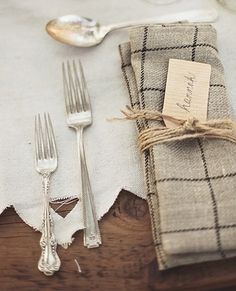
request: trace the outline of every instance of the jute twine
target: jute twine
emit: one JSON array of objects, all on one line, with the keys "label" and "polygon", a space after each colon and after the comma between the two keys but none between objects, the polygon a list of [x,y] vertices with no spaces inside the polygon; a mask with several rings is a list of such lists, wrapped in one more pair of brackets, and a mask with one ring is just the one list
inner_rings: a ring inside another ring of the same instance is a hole
[{"label": "jute twine", "polygon": [[127,105],[125,110],[120,111],[125,115],[125,119],[134,120],[141,120],[139,119],[148,120],[163,121],[163,118],[172,122],[179,126],[175,128],[168,128],[164,126],[156,126],[142,130],[139,134],[138,139],[140,148],[142,152],[157,144],[170,142],[173,141],[178,141],[203,137],[208,138],[217,138],[227,140],[236,143],[236,123],[230,119],[216,119],[204,121],[205,122],[200,121],[194,117],[190,117],[186,119],[180,119],[173,116],[163,114],[159,111],[143,110],[135,109]]}]

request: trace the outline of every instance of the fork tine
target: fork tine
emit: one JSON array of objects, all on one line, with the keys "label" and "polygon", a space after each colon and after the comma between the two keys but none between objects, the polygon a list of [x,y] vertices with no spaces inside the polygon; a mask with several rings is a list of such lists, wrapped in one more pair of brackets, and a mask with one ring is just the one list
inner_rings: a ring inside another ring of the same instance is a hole
[{"label": "fork tine", "polygon": [[72,82],[70,71],[70,64],[68,60],[67,62],[67,73],[68,89],[68,98],[70,105],[70,110],[72,114],[74,111],[73,93]]},{"label": "fork tine", "polygon": [[75,83],[76,78],[72,70],[71,65],[69,61],[67,61],[67,67],[69,83],[69,89],[71,102],[72,106],[71,105],[72,113],[80,112],[80,106],[79,93],[77,87]]},{"label": "fork tine", "polygon": [[90,99],[87,87],[86,78],[85,80],[84,72],[82,64],[80,60],[78,60],[79,68],[81,83],[82,90],[83,94],[81,95],[83,95],[84,103],[86,107],[86,109],[90,109]]},{"label": "fork tine", "polygon": [[69,97],[69,92],[68,83],[66,75],[65,63],[63,61],[62,66],[63,81],[64,95],[65,103],[66,107],[67,115],[71,113],[72,113],[71,108],[71,103]]},{"label": "fork tine", "polygon": [[75,60],[72,61],[72,62],[74,74],[75,83],[76,87],[76,90],[78,94],[78,104],[77,102],[78,107],[77,108],[79,113],[82,109],[83,112],[85,110],[84,105],[85,102],[84,101],[83,90],[81,86],[82,85],[81,83],[81,79],[79,74],[78,73],[78,72]]},{"label": "fork tine", "polygon": [[43,132],[42,124],[40,114],[38,116],[39,132],[38,130],[39,134],[39,144],[42,156],[42,159],[46,159],[45,150],[45,142]]},{"label": "fork tine", "polygon": [[52,124],[51,119],[49,113],[47,113],[47,121],[49,137],[49,142],[51,154],[52,159],[53,158],[57,158],[57,151],[56,146],[55,137]]},{"label": "fork tine", "polygon": [[44,137],[45,142],[44,147],[46,158],[48,159],[52,157],[51,147],[50,144],[50,140],[49,131],[47,117],[46,113],[44,113],[44,122],[45,128],[44,135],[45,139]]},{"label": "fork tine", "polygon": [[76,106],[77,112],[83,111],[84,110],[83,107],[82,93],[80,81],[77,71],[75,60],[72,60],[72,64],[71,65],[73,69],[73,74],[75,89],[76,95],[75,93],[76,99]]},{"label": "fork tine", "polygon": [[45,154],[44,139],[42,126],[40,114],[38,114],[38,146],[41,159],[45,159],[46,158]]},{"label": "fork tine", "polygon": [[39,144],[38,131],[38,125],[37,114],[35,117],[35,154],[36,160],[42,159],[41,158],[41,156],[39,148]]}]

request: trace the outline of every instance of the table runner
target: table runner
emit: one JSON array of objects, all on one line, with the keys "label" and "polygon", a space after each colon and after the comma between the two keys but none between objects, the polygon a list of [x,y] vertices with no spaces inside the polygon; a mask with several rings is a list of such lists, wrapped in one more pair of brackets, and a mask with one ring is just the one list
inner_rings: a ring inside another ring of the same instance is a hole
[{"label": "table runner", "polygon": [[[41,179],[35,168],[34,154],[34,116],[39,113],[49,112],[53,123],[58,153],[58,169],[53,175],[51,181],[51,199],[62,199],[66,197],[78,197],[80,200],[72,210],[63,218],[59,213],[52,210],[58,244],[67,245],[71,243],[73,234],[78,230],[83,228],[83,219],[81,203],[81,188],[76,138],[74,130],[67,127],[61,67],[63,60],[80,58],[83,65],[93,111],[93,125],[86,128],[84,140],[86,149],[87,161],[97,212],[99,219],[110,209],[122,188],[145,198],[144,183],[142,178],[141,165],[135,141],[133,137],[136,129],[133,123],[128,124],[107,122],[107,118],[118,116],[120,108],[127,103],[127,97],[122,86],[122,76],[119,65],[119,55],[117,47],[122,40],[126,38],[126,34],[120,35],[115,34],[104,43],[95,48],[87,49],[68,46],[55,41],[45,32],[45,26],[48,21],[61,15],[70,14],[81,14],[93,18],[95,12],[101,19],[107,15],[104,10],[105,1],[101,1],[99,8],[93,9],[97,1],[85,2],[68,0],[51,0],[50,4],[45,0],[38,2],[24,0],[20,1],[13,0],[9,1],[3,0],[0,4],[1,15],[0,20],[1,47],[0,62],[1,71],[0,86],[0,213],[7,207],[12,205],[25,223],[38,230],[41,228],[42,220],[43,203]],[[141,7],[146,7],[145,1]]]},{"label": "table runner", "polygon": [[[148,199],[152,225],[154,242],[160,269],[165,269],[179,265],[226,258],[235,255],[236,241],[236,192],[236,146],[228,141],[213,139],[198,139],[193,140],[173,142],[153,146],[150,150],[146,150],[143,155],[143,159]],[[224,80],[223,68],[218,55],[215,29],[209,25],[177,25],[148,26],[134,29],[130,31],[130,42],[120,46],[123,73],[129,93],[132,108],[156,110],[161,111],[163,106],[168,65],[169,59],[174,58],[207,63],[212,66],[208,107],[208,119],[232,117],[231,108],[228,101]],[[139,133],[142,129],[161,124],[156,121],[137,120],[137,126]]]}]

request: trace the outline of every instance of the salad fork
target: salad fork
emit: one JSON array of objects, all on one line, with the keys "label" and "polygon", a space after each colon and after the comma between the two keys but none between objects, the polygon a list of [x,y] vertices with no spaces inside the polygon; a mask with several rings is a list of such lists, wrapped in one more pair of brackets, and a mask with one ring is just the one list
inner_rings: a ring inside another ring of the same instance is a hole
[{"label": "salad fork", "polygon": [[99,247],[101,243],[101,237],[95,208],[94,199],[91,187],[86,161],[83,139],[83,132],[84,128],[92,124],[92,115],[90,101],[82,66],[80,60],[78,63],[78,67],[74,60],[71,62],[68,61],[62,64],[63,79],[65,103],[67,115],[67,125],[76,130],[78,147],[78,152],[80,161],[83,203],[83,213],[85,226],[84,235],[84,246],[91,248]]},{"label": "salad fork", "polygon": [[57,246],[57,242],[54,233],[54,225],[52,217],[50,212],[49,199],[49,193],[50,177],[53,172],[57,169],[57,153],[54,134],[52,125],[51,120],[49,114],[44,114],[44,128],[42,125],[41,118],[39,114],[35,118],[35,155],[36,169],[38,173],[42,175],[43,193],[43,212],[42,231],[42,235],[40,241],[41,251],[41,255],[38,264],[38,269],[46,275],[49,276],[53,275],[55,271],[59,270],[61,263],[58,255],[56,251]]}]

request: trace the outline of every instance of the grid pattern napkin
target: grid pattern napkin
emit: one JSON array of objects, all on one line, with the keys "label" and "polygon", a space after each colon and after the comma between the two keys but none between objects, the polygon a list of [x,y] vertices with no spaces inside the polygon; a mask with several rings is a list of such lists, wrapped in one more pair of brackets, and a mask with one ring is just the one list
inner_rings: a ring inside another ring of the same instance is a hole
[{"label": "grid pattern napkin", "polygon": [[[144,152],[143,157],[148,200],[150,211],[153,235],[160,270],[180,265],[189,264],[205,261],[222,259],[236,255],[236,145],[228,141],[215,139],[198,139],[173,142],[156,145]],[[135,28],[130,31],[130,42],[120,46],[123,73],[129,93],[132,108],[157,110],[162,112],[169,59],[174,58],[207,63],[212,66],[210,85],[208,109],[208,119],[231,117],[231,108],[228,101],[224,80],[223,68],[218,56],[216,44],[216,31],[211,25],[177,24],[175,25],[157,25]],[[138,132],[153,126],[160,125],[159,121],[136,120]]]}]

